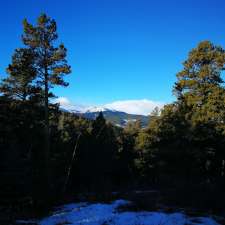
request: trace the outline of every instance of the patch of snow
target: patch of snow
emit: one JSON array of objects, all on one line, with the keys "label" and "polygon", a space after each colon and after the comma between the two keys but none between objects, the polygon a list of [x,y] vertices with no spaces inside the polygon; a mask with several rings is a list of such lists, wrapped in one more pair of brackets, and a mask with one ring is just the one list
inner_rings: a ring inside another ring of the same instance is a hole
[{"label": "patch of snow", "polygon": [[104,107],[98,106],[93,106],[95,107],[91,107],[87,108],[85,112],[87,113],[90,112],[102,112],[110,110]]},{"label": "patch of snow", "polygon": [[131,204],[131,202],[123,200],[118,200],[108,204],[98,203],[94,204],[84,203],[72,204],[68,204],[58,208],[56,212],[54,212],[52,216],[47,217],[37,222],[40,225],[56,225],[60,224],[85,225],[145,225],[183,225],[187,224],[192,225],[197,224],[214,225],[218,225],[213,219],[205,217],[191,218],[182,213],[173,213],[169,214],[161,212],[118,212],[117,209],[120,206]]},{"label": "patch of snow", "polygon": [[128,124],[129,122],[133,123],[137,121],[137,119],[124,119],[125,124]]}]

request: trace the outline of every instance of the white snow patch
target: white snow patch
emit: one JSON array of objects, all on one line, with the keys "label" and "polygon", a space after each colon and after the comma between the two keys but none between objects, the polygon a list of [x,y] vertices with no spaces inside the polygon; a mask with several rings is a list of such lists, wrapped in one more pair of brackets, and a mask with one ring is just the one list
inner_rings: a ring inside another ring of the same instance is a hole
[{"label": "white snow patch", "polygon": [[160,212],[118,212],[117,209],[120,206],[126,205],[132,203],[124,200],[118,200],[109,204],[105,204],[101,203],[93,204],[86,203],[70,204],[65,205],[59,208],[52,215],[36,222],[40,225],[56,225],[60,224],[85,225],[145,225],[183,225],[187,224],[192,225],[197,224],[214,225],[218,225],[213,219],[205,217],[192,218],[188,217],[182,213],[174,213],[168,214]]},{"label": "white snow patch", "polygon": [[125,122],[125,126],[126,125],[131,122],[132,123],[136,122],[138,120],[136,119],[124,119],[123,121]]},{"label": "white snow patch", "polygon": [[85,112],[85,113],[92,112],[102,112],[110,110],[111,109],[108,109],[103,106],[96,106],[92,107],[88,107]]}]

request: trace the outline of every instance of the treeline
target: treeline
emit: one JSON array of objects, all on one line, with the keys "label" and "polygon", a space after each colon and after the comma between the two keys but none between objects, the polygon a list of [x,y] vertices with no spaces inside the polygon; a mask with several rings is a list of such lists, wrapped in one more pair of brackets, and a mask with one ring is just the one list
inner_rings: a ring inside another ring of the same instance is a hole
[{"label": "treeline", "polygon": [[123,129],[106,122],[101,112],[94,122],[60,110],[59,105],[50,103],[49,99],[55,95],[49,90],[55,85],[68,86],[62,77],[71,72],[66,60],[66,49],[63,44],[56,47],[57,34],[55,21],[43,14],[39,17],[36,26],[24,20],[24,33],[22,37],[25,48],[17,48],[7,69],[8,76],[1,81],[0,88],[1,93],[0,100],[0,181],[0,205],[15,202],[19,202],[26,197],[33,206],[40,206],[47,205],[49,201],[56,199],[69,193],[86,192],[100,192],[117,190],[125,187],[145,185],[169,185],[179,183],[191,184],[195,183],[223,188],[225,186],[225,91],[223,78],[224,74],[225,54],[224,49],[207,41],[202,42],[190,52],[187,59],[183,64],[183,70],[177,74],[177,81],[174,86],[173,91],[178,99],[160,110],[156,108],[149,117],[149,124],[147,128],[143,129],[138,121],[129,124]]}]

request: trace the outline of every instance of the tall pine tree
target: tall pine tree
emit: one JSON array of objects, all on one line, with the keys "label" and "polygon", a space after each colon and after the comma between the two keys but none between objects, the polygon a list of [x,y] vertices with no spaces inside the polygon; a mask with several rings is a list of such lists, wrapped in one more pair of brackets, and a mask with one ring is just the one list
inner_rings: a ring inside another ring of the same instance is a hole
[{"label": "tall pine tree", "polygon": [[63,79],[64,75],[69,74],[71,71],[70,67],[67,63],[66,57],[67,55],[67,50],[62,43],[56,47],[56,42],[58,37],[57,30],[56,22],[45,14],[39,16],[36,25],[32,25],[25,19],[23,23],[24,27],[24,33],[22,37],[24,44],[34,53],[35,59],[34,66],[37,72],[37,81],[39,85],[43,88],[44,92],[45,123],[45,156],[46,172],[48,187],[49,185],[48,174],[50,143],[49,136],[50,138],[49,129],[49,102],[50,90],[54,85],[67,86],[69,85]]}]

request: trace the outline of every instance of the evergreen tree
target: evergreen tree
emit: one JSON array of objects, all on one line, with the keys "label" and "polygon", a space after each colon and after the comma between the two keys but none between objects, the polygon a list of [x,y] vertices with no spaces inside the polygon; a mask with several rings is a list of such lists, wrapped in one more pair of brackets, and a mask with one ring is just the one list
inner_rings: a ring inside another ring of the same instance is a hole
[{"label": "evergreen tree", "polygon": [[102,112],[100,112],[98,116],[94,122],[93,123],[92,130],[91,135],[92,133],[92,149],[90,149],[89,156],[91,160],[90,164],[93,175],[94,180],[92,180],[93,184],[95,185],[97,189],[101,188],[101,189],[105,187],[108,184],[112,183],[112,179],[114,172],[115,166],[114,164],[117,152],[117,143],[114,131],[111,124],[107,124]]},{"label": "evergreen tree", "polygon": [[31,97],[35,95],[38,90],[34,83],[34,79],[36,78],[36,70],[34,66],[34,57],[33,53],[30,49],[20,48],[21,49],[16,49],[14,54],[12,57],[12,63],[8,66],[7,71],[9,75],[7,78],[3,79],[3,80],[0,87],[0,91],[6,96],[10,98],[18,99],[24,101]]},{"label": "evergreen tree", "polygon": [[183,121],[187,121],[189,125],[189,135],[186,135],[187,139],[192,142],[192,149],[195,149],[194,153],[199,162],[199,168],[206,173],[210,174],[213,170],[216,174],[216,170],[221,171],[224,163],[224,151],[222,148],[225,139],[224,132],[225,128],[224,124],[225,118],[225,90],[223,84],[222,73],[225,68],[225,50],[219,46],[213,45],[210,41],[205,41],[200,43],[197,47],[190,52],[188,59],[183,63],[184,67],[182,71],[177,74],[178,81],[175,85],[174,91],[178,98],[178,110],[183,116]]},{"label": "evergreen tree", "polygon": [[187,60],[183,63],[184,67],[182,71],[177,74],[178,81],[175,83],[174,92],[177,96],[179,101],[185,101],[187,105],[193,107],[193,110],[196,110],[206,103],[208,96],[212,95],[215,88],[221,87],[224,82],[222,79],[221,74],[224,69],[225,59],[225,51],[220,47],[214,45],[208,41],[205,41],[200,43],[197,47],[190,52]]},{"label": "evergreen tree", "polygon": [[[37,21],[37,25],[35,26],[31,24],[25,19],[23,23],[24,27],[24,33],[22,37],[24,43],[33,53],[35,57],[34,67],[37,72],[37,81],[39,85],[43,88],[44,92],[45,123],[45,134],[46,140],[45,145],[46,149],[45,152],[46,170],[48,166],[49,154],[49,94],[49,90],[55,85],[67,86],[68,84],[63,80],[63,76],[70,73],[71,71],[66,59],[67,51],[63,44],[56,47],[55,43],[58,37],[57,32],[56,22],[45,14],[42,14]],[[46,171],[47,175],[49,173]]]}]

